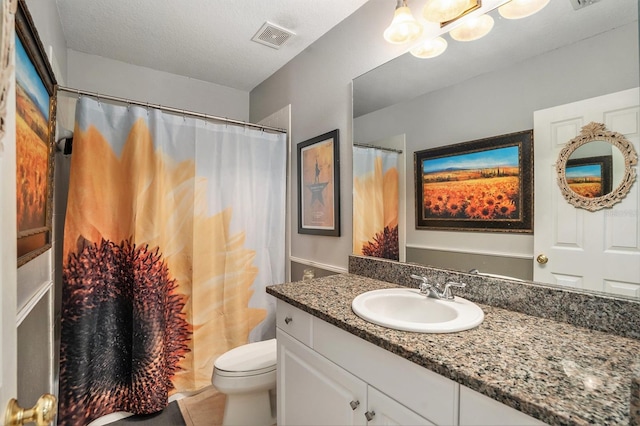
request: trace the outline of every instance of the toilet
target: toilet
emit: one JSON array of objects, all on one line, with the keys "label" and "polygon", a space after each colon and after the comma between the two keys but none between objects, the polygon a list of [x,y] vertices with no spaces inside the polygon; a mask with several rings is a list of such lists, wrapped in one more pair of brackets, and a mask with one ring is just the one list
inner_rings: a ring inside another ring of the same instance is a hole
[{"label": "toilet", "polygon": [[226,403],[222,426],[241,425],[271,426],[276,423],[275,408],[272,414],[272,395],[275,395],[276,379],[277,348],[275,338],[264,341],[246,344],[235,348],[218,357],[215,362],[212,383],[217,390],[226,395]]}]

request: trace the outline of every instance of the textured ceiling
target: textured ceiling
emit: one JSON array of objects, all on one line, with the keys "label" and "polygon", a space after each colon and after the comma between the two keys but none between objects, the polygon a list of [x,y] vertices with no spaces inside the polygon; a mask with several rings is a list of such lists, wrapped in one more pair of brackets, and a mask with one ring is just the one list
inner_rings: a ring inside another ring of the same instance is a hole
[{"label": "textured ceiling", "polygon": [[[367,0],[194,0],[180,1],[133,0],[56,0],[65,38],[69,49],[218,84],[249,92],[312,43],[364,4]],[[275,49],[250,40],[266,21],[293,31],[296,35],[288,40],[280,49]]]}]

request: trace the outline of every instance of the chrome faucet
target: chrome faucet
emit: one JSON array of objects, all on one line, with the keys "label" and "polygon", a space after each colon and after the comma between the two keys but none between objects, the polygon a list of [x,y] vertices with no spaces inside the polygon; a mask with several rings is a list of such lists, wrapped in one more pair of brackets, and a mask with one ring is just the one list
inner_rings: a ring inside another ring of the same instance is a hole
[{"label": "chrome faucet", "polygon": [[410,278],[416,279],[421,281],[419,289],[421,294],[425,294],[427,297],[431,297],[444,300],[454,300],[454,296],[451,290],[451,287],[457,287],[462,288],[467,287],[465,283],[454,282],[452,281],[445,283],[444,288],[441,289],[439,285],[435,284],[430,284],[425,276],[418,275],[412,274]]}]

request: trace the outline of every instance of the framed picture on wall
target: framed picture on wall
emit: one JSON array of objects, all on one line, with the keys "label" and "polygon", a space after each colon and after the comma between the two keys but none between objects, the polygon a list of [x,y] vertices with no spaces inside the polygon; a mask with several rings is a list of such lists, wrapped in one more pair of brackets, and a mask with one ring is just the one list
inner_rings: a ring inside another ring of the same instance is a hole
[{"label": "framed picture on wall", "polygon": [[19,267],[51,247],[51,228],[52,214],[55,117],[56,106],[55,97],[56,81],[24,0],[19,0],[15,17],[16,107],[16,174],[17,234],[17,263]]},{"label": "framed picture on wall", "polygon": [[532,130],[520,132],[415,152],[414,157],[416,200],[416,229],[531,233],[533,205],[533,159]]},{"label": "framed picture on wall", "polygon": [[298,233],[331,236],[340,236],[339,205],[339,132],[337,129],[297,144],[298,182]]},{"label": "framed picture on wall", "polygon": [[566,179],[570,189],[579,195],[588,198],[594,198],[604,196],[612,191],[612,178],[613,162],[611,154],[602,156],[597,156],[581,158],[570,158],[567,162],[565,170]]}]

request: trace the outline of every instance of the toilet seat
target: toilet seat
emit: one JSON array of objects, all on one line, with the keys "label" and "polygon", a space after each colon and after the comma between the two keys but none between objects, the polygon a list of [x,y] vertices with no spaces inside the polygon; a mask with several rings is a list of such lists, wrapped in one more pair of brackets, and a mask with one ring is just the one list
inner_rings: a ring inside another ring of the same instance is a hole
[{"label": "toilet seat", "polygon": [[268,373],[276,370],[277,356],[277,347],[275,338],[274,339],[242,345],[233,349],[218,357],[214,363],[216,373],[222,376],[232,377],[236,376],[250,376]]}]

